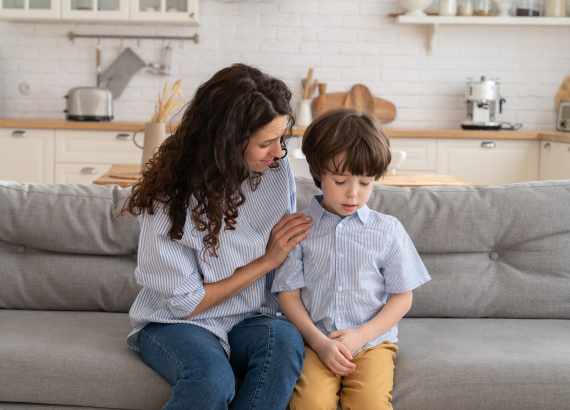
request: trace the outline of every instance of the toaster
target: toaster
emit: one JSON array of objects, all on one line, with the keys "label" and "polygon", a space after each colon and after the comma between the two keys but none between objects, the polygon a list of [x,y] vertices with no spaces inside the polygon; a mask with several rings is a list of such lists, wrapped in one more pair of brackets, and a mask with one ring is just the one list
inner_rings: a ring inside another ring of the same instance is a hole
[{"label": "toaster", "polygon": [[111,92],[107,89],[95,87],[78,87],[70,89],[65,97],[66,101],[66,109],[64,110],[67,120],[82,121],[111,121],[113,118],[113,109],[112,96]]},{"label": "toaster", "polygon": [[557,130],[566,132],[570,132],[570,101],[562,101],[560,103],[558,116],[557,123]]}]

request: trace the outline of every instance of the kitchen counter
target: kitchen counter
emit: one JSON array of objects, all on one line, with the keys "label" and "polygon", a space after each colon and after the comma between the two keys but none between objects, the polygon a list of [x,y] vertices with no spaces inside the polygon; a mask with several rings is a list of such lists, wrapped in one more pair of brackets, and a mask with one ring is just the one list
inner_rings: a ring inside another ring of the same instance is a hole
[{"label": "kitchen counter", "polygon": [[[480,131],[456,129],[408,129],[384,128],[385,133],[391,138],[442,139],[478,139],[501,140],[542,140],[556,142],[570,143],[570,134],[551,130],[491,131]],[[124,122],[120,121],[102,122],[89,122],[67,121],[63,119],[6,118],[0,120],[0,128],[45,129],[67,129],[110,131],[141,132],[144,128],[144,122]],[[304,128],[296,127],[293,131],[293,135],[302,136]],[[176,124],[172,124],[171,131],[175,129]]]}]

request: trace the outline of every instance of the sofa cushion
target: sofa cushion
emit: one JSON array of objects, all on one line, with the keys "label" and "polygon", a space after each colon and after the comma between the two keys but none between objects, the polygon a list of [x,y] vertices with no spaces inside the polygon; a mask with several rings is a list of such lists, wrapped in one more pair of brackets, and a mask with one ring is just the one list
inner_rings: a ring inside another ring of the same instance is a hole
[{"label": "sofa cushion", "polygon": [[136,253],[139,229],[134,216],[120,212],[130,191],[116,186],[104,187],[93,185],[58,185],[20,184],[0,181],[0,240],[11,243],[58,252],[92,254],[122,255]]},{"label": "sofa cushion", "polygon": [[120,313],[25,311],[11,310],[0,310],[0,381],[0,400],[6,402],[52,404],[86,407],[101,407],[127,409],[155,410],[160,408],[169,396],[170,388],[164,380],[142,362],[139,357],[128,349],[125,339],[129,330],[128,315]]},{"label": "sofa cushion", "polygon": [[135,255],[113,256],[105,256],[74,254],[64,254],[33,249],[0,241],[0,308],[21,309],[76,310],[99,310],[113,312],[127,312],[139,289],[133,274],[136,263]]},{"label": "sofa cushion", "polygon": [[394,408],[400,410],[430,410],[453,409],[469,410],[492,409],[511,410],[570,409],[570,320],[494,319],[403,319],[400,326],[400,351],[397,364],[394,397]]},{"label": "sofa cushion", "polygon": [[[414,305],[409,316],[544,318],[570,318],[570,181],[556,182],[549,181],[485,187],[442,187],[400,188],[376,186],[369,201],[370,208],[397,217],[407,229],[432,276],[432,281],[415,291]],[[297,179],[299,209],[306,207],[312,195],[318,191],[311,180]]]},{"label": "sofa cushion", "polygon": [[[396,371],[394,407],[399,410],[439,410],[443,408],[469,410],[478,410],[482,408],[508,410],[565,409],[570,401],[570,320],[480,319],[447,319],[405,318],[400,325],[400,350]],[[124,314],[84,312],[39,312],[0,310],[0,381],[0,398],[5,402],[34,403],[88,407],[152,410],[159,409],[169,397],[171,387],[125,346],[125,335],[128,330],[128,317]]]}]

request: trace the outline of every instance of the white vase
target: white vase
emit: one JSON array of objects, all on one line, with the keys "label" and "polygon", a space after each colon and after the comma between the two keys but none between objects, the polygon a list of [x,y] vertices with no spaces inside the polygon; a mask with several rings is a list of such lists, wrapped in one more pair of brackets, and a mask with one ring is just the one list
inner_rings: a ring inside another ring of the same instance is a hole
[{"label": "white vase", "polygon": [[308,126],[312,122],[311,99],[302,99],[299,103],[297,111],[296,120],[296,125],[304,127]]}]

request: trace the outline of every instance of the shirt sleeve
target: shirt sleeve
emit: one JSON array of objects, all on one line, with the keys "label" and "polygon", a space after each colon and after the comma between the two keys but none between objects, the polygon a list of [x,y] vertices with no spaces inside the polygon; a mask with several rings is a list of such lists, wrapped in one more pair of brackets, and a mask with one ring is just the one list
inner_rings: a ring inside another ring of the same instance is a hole
[{"label": "shirt sleeve", "polygon": [[271,291],[273,293],[277,293],[285,291],[290,291],[302,288],[305,286],[303,269],[302,250],[301,245],[297,245],[289,254],[287,258],[281,266],[276,269]]},{"label": "shirt sleeve", "polygon": [[135,275],[137,283],[146,288],[150,289],[162,297],[167,307],[175,318],[184,318],[193,312],[205,295],[202,276],[199,272],[196,257],[195,250],[189,247],[180,241],[170,239],[168,232],[171,226],[170,219],[161,207],[153,215],[142,214],[139,218],[141,228]]},{"label": "shirt sleeve", "polygon": [[399,220],[394,219],[395,224],[392,239],[391,247],[387,255],[386,261],[382,270],[384,275],[386,292],[391,294],[407,292],[414,289],[431,280],[430,276],[410,237]]}]

